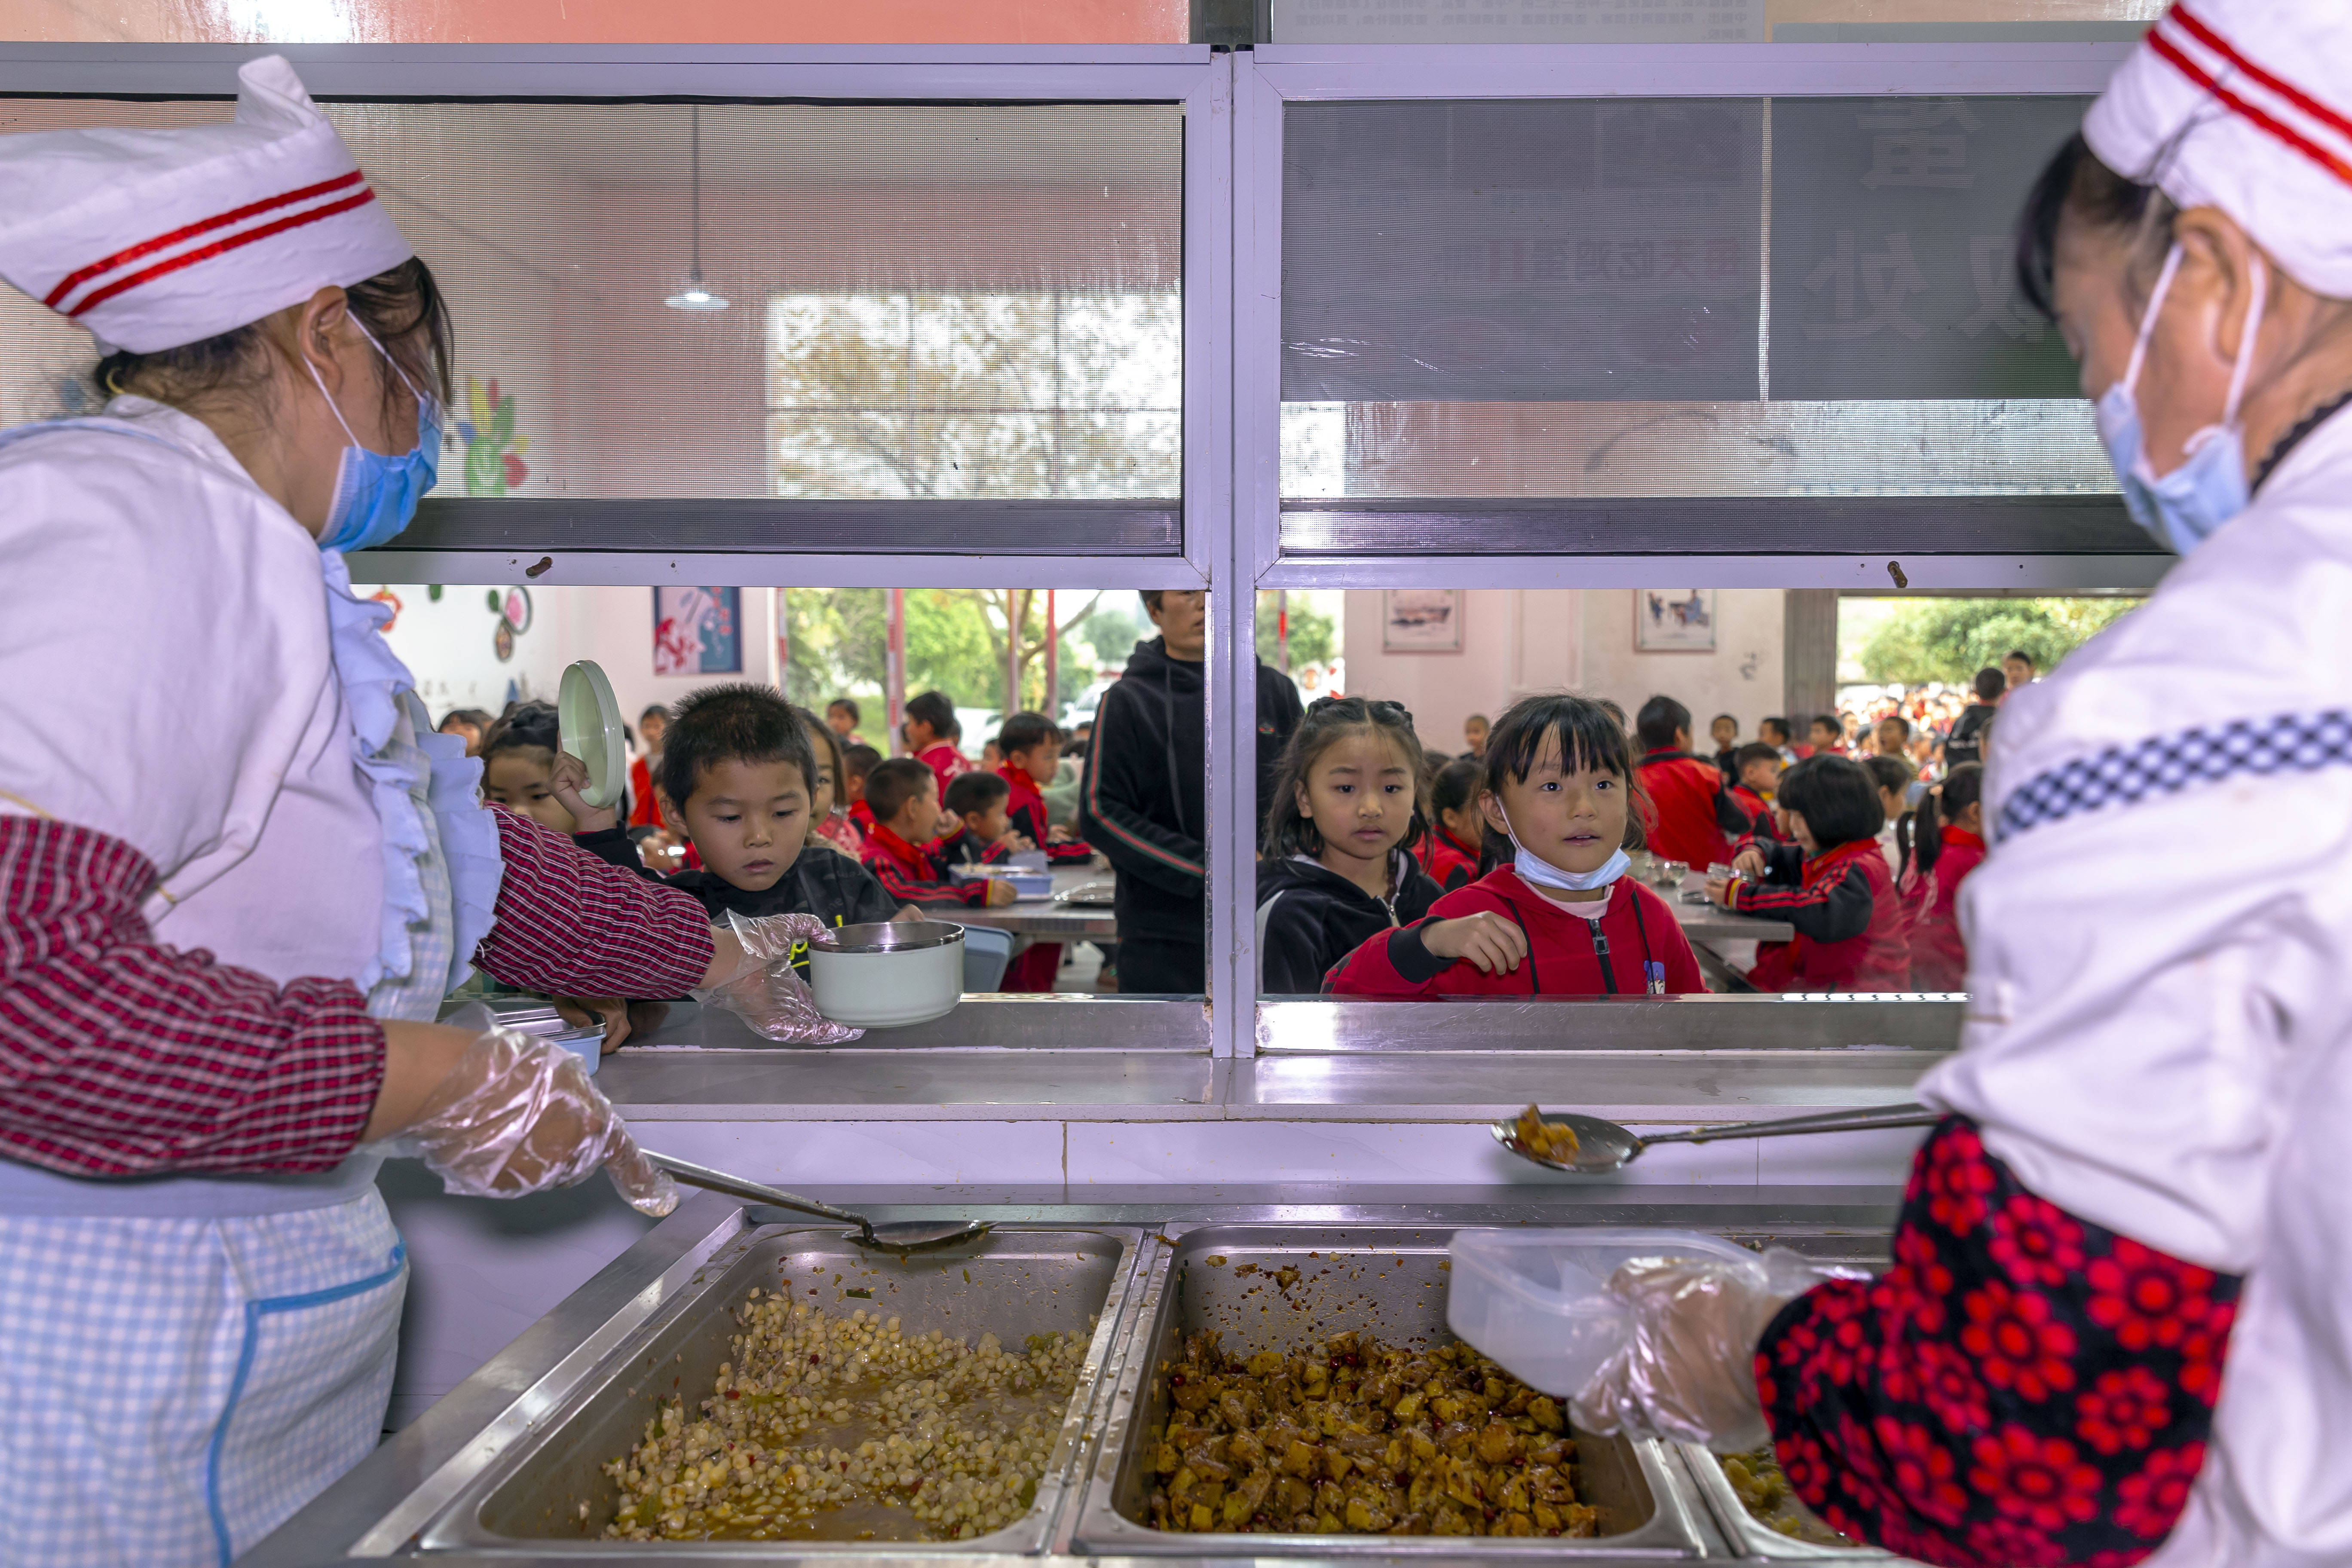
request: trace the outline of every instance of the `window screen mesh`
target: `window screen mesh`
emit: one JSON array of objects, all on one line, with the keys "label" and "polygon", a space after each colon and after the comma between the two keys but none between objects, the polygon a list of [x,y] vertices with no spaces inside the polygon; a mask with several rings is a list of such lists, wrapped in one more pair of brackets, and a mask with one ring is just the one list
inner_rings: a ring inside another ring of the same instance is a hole
[{"label": "window screen mesh", "polygon": [[1286,110],[1283,336],[1284,494],[1297,497],[2070,494],[2114,489],[2063,343],[2015,291],[2011,258],[2013,220],[2032,179],[2080,120],[2084,99],[2025,98],[1302,103]]},{"label": "window screen mesh", "polygon": [[[698,110],[701,273],[726,310],[673,310],[694,260],[694,109],[686,105],[342,104],[329,108],[389,210],[448,291],[457,331],[457,422],[440,494],[555,498],[1177,497],[1180,485],[1181,118],[1175,105],[702,105]],[[12,291],[0,291],[0,416],[12,422],[89,405],[89,338]],[[178,125],[226,118],[227,102],[0,101],[0,132],[96,124]]]}]

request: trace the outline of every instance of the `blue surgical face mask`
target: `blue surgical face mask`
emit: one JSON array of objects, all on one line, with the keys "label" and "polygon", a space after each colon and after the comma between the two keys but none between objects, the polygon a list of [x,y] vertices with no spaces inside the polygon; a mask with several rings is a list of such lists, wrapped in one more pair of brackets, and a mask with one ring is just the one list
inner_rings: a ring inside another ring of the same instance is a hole
[{"label": "blue surgical face mask", "polygon": [[417,400],[418,439],[415,448],[398,457],[378,453],[362,445],[327,392],[314,365],[308,368],[351,442],[342,451],[328,517],[317,542],[320,551],[350,552],[379,545],[402,532],[413,520],[420,499],[436,483],[442,443],[443,416],[438,400],[418,390],[378,342],[362,327],[362,331]]},{"label": "blue surgical face mask", "polygon": [[2251,504],[2238,415],[2264,308],[2267,275],[2262,258],[2253,257],[2250,310],[2220,423],[2200,429],[2187,440],[2183,464],[2162,477],[2155,476],[2147,458],[2135,390],[2155,322],[2179,266],[2183,251],[2176,245],[2168,258],[2138,327],[2137,340],[2123,377],[2100,396],[2095,408],[2097,426],[2133,520],[2176,552],[2184,556]]},{"label": "blue surgical face mask", "polygon": [[1603,864],[1591,872],[1580,873],[1568,872],[1534,855],[1520,843],[1497,799],[1497,810],[1504,817],[1506,831],[1515,849],[1514,870],[1519,878],[1532,885],[1565,891],[1588,891],[1607,886],[1622,877],[1630,867],[1630,858],[1622,847],[1616,848]]}]

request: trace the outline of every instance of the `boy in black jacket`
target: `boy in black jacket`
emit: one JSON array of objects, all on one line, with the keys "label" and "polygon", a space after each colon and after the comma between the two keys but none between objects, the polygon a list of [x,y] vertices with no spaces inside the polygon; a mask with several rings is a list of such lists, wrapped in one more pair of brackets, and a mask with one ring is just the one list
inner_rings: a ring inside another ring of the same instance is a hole
[{"label": "boy in black jacket", "polygon": [[[1096,720],[1080,797],[1080,836],[1105,854],[1118,873],[1114,908],[1119,932],[1118,986],[1125,993],[1200,993],[1205,989],[1204,839],[1205,836],[1204,683],[1206,594],[1199,591],[1150,591],[1141,596],[1160,637],[1137,645],[1122,678],[1106,692]],[[1261,815],[1268,802],[1274,769],[1303,710],[1295,685],[1260,662],[1257,667],[1257,770]]]},{"label": "boy in black jacket", "polygon": [[[818,767],[809,740],[790,706],[770,689],[740,683],[705,689],[681,700],[666,735],[657,787],[667,816],[690,839],[704,867],[666,877],[644,868],[623,829],[575,835],[575,841],[600,858],[693,894],[716,921],[731,912],[752,918],[792,912],[812,913],[835,926],[890,921],[901,909],[869,871],[827,846],[807,842],[809,805]],[[805,952],[795,955],[794,966],[805,972]]]}]

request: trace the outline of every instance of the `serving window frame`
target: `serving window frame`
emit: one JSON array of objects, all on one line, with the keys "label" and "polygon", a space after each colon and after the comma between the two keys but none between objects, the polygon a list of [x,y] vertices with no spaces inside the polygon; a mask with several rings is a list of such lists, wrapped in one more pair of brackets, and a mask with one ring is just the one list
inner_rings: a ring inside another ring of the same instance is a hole
[{"label": "serving window frame", "polygon": [[[2073,592],[2153,587],[2168,556],[2065,549],[2067,523],[2121,506],[2114,498],[2023,498],[2009,503],[2012,538],[2042,528],[2058,545],[2046,550],[1830,552],[1807,548],[1834,508],[1815,496],[1742,499],[1747,551],[1574,554],[1549,546],[1559,516],[1602,508],[1671,532],[1722,501],[1290,502],[1280,495],[1283,111],[1290,102],[1434,100],[2091,94],[2102,89],[2129,44],[1960,42],[1877,44],[1418,46],[1265,45],[1234,53],[1206,46],[279,46],[320,100],[371,101],[1163,102],[1183,109],[1182,492],[1173,548],[1089,543],[1082,513],[1150,510],[1150,502],[1040,503],[1031,529],[1006,528],[1007,501],[888,503],[915,531],[915,547],[887,552],[823,548],[812,525],[841,504],[791,500],[430,501],[436,531],[482,547],[376,550],[356,558],[354,576],[374,582],[635,585],[721,582],[758,587],[1026,587],[1213,590],[1207,668],[1208,995],[1163,1003],[1171,1039],[1206,1039],[1217,1059],[1282,1049],[1394,1049],[1396,1004],[1328,1003],[1309,1020],[1297,1003],[1256,997],[1255,922],[1255,591],[1265,588],[1611,588],[1671,580],[1706,587]],[[268,46],[0,43],[0,97],[222,98],[234,92],[236,67]],[[608,538],[682,508],[752,536],[740,549],[663,552],[582,548],[566,536],[575,525]],[[1984,497],[1871,497],[1897,541],[1917,547],[1965,525]],[[1542,1048],[1559,1042],[1542,1008],[1497,1008],[1496,1048]],[[1397,515],[1439,516],[1444,537],[1433,548],[1399,551]],[[1285,547],[1284,515],[1319,514],[1314,548]],[[952,547],[968,536],[992,540],[984,552]]]}]

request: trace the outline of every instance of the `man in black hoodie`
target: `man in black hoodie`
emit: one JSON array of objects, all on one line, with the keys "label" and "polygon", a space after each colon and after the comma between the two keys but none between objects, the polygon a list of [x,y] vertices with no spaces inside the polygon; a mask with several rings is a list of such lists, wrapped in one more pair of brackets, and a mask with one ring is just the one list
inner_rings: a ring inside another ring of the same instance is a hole
[{"label": "man in black hoodie", "polygon": [[[1097,715],[1080,795],[1079,835],[1104,853],[1118,872],[1115,910],[1119,933],[1118,973],[1122,993],[1200,993],[1205,989],[1205,831],[1204,689],[1207,594],[1197,591],[1151,591],[1141,596],[1160,637],[1136,645],[1122,678],[1107,691]],[[1286,677],[1258,663],[1256,770],[1261,813],[1277,759],[1304,711],[1296,688]]]}]

